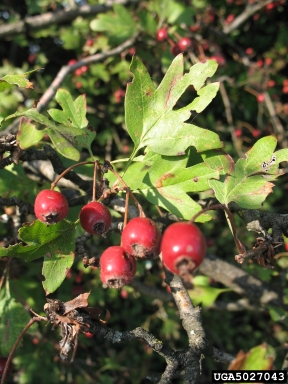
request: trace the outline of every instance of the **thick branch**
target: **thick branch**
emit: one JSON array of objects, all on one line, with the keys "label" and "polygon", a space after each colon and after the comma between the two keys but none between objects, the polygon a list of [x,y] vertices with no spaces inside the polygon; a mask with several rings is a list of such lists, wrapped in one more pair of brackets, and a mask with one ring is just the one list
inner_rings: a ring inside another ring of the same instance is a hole
[{"label": "thick branch", "polygon": [[242,269],[236,266],[218,258],[213,255],[207,255],[199,268],[200,272],[210,277],[228,287],[240,295],[248,297],[252,302],[256,302],[265,305],[283,306],[283,301],[281,295],[275,291],[267,284],[249,274]]},{"label": "thick branch", "polygon": [[5,39],[10,38],[16,35],[24,33],[27,31],[34,31],[46,28],[52,25],[57,25],[65,23],[70,23],[78,17],[86,17],[93,16],[99,13],[103,13],[110,9],[114,4],[120,4],[124,5],[130,3],[135,3],[139,0],[107,0],[104,5],[93,5],[95,6],[84,5],[77,8],[60,10],[56,12],[49,12],[34,16],[28,16],[23,20],[7,24],[2,25],[0,28],[0,39]]}]

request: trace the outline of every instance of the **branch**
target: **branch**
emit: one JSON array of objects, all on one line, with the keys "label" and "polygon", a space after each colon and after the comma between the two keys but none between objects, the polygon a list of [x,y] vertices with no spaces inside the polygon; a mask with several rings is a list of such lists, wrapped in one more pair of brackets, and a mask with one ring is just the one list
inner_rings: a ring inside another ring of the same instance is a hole
[{"label": "branch", "polygon": [[54,96],[57,90],[61,85],[65,78],[70,72],[74,72],[77,68],[97,62],[102,61],[107,58],[121,53],[126,49],[133,45],[136,40],[137,35],[134,35],[129,39],[115,48],[105,52],[89,56],[84,58],[73,65],[67,65],[62,67],[49,87],[42,96],[39,101],[37,105],[37,109],[40,113],[44,108]]},{"label": "branch", "polygon": [[210,277],[228,287],[240,295],[248,297],[251,301],[263,305],[273,305],[282,307],[284,306],[281,294],[275,291],[267,284],[249,274],[242,269],[225,261],[220,259],[213,255],[207,255],[200,266],[199,271],[205,275]]},{"label": "branch", "polygon": [[[97,62],[102,61],[107,58],[119,54],[134,44],[138,35],[136,34],[126,41],[115,48],[111,49],[111,50],[86,57],[72,65],[66,65],[62,67],[49,87],[42,96],[39,101],[37,105],[37,109],[40,113],[52,99],[63,82],[68,74],[75,71],[75,69],[82,67],[84,65],[88,65]],[[11,133],[17,133],[18,129],[20,118],[13,121],[6,129],[1,132],[3,135]]]},{"label": "branch", "polygon": [[24,19],[13,23],[5,24],[0,27],[0,39],[5,39],[10,38],[16,35],[37,30],[46,28],[52,25],[57,25],[65,23],[70,23],[78,17],[85,17],[94,16],[99,13],[103,13],[110,9],[115,4],[120,4],[125,5],[131,3],[136,3],[140,0],[107,0],[104,5],[93,5],[95,6],[84,5],[77,8],[60,10],[56,12],[49,12],[34,16],[28,16]]},{"label": "branch", "polygon": [[242,24],[249,18],[254,14],[259,11],[263,8],[268,4],[277,2],[277,0],[272,1],[270,0],[266,0],[264,1],[259,1],[258,4],[252,5],[248,2],[248,3],[244,11],[238,16],[233,20],[233,22],[228,25],[225,25],[223,29],[224,34],[229,34],[234,30],[240,26]]}]

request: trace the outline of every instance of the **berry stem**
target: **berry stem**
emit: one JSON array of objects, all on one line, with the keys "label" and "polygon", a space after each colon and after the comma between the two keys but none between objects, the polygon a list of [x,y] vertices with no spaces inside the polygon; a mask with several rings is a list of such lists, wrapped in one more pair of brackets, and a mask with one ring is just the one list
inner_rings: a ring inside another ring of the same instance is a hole
[{"label": "berry stem", "polygon": [[65,174],[66,174],[73,169],[79,166],[89,164],[95,164],[95,161],[88,161],[84,162],[81,162],[73,165],[68,168],[64,171],[55,179],[53,183],[51,183],[51,188],[49,189],[53,190],[61,178],[65,176]]},{"label": "berry stem", "polygon": [[94,163],[94,167],[93,180],[92,199],[92,201],[95,201],[96,199],[96,195],[97,197],[96,193],[97,183],[96,184],[97,176],[97,172],[99,164],[98,160],[97,159]]},{"label": "berry stem", "polygon": [[124,217],[123,230],[127,224],[128,220],[128,211],[129,203],[129,199],[131,192],[130,193],[130,188],[128,188],[127,190],[126,188],[125,204],[125,210]]},{"label": "berry stem", "polygon": [[211,210],[215,210],[220,209],[224,210],[226,215],[226,219],[230,221],[230,227],[234,238],[235,244],[239,253],[242,254],[246,252],[246,250],[242,243],[240,241],[237,235],[237,231],[233,215],[227,206],[223,204],[217,204],[204,208],[193,216],[189,221],[189,223],[193,223],[197,217],[204,213],[205,212]]},{"label": "berry stem", "polygon": [[[117,178],[122,184],[124,186],[124,190],[128,191],[129,197],[131,197],[136,207],[138,208],[140,217],[146,217],[146,216],[143,209],[141,205],[130,190],[129,186],[128,186],[119,174],[114,170],[112,166],[110,166],[109,169]],[[128,208],[129,207],[125,205],[125,215]],[[117,189],[117,186],[116,187]]]}]

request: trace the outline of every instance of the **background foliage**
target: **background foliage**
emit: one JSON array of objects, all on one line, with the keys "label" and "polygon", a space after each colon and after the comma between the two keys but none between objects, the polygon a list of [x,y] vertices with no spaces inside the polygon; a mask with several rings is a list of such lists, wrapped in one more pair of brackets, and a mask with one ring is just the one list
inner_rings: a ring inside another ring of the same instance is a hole
[{"label": "background foliage", "polygon": [[[1,120],[14,113],[20,116],[38,100],[44,114],[65,125],[57,105],[70,93],[74,104],[78,136],[82,138],[80,130],[89,124],[90,132],[71,156],[62,158],[65,165],[72,165],[73,160],[88,158],[90,149],[101,160],[119,160],[115,165],[120,172],[126,166],[120,160],[129,157],[134,149],[128,131],[137,147],[141,147],[131,129],[125,127],[124,99],[127,83],[132,80],[132,72],[143,62],[154,84],[159,84],[177,53],[174,45],[183,37],[189,37],[193,44],[184,54],[184,67],[186,71],[194,64],[214,57],[219,65],[210,83],[220,82],[219,92],[203,112],[195,110],[189,122],[217,133],[225,144],[225,150],[235,161],[250,149],[257,140],[269,135],[277,137],[277,150],[287,148],[288,96],[287,57],[287,26],[288,10],[286,1],[222,0],[210,2],[204,0],[190,1],[119,1],[112,3],[93,1],[9,1],[0,6],[0,76],[30,72],[29,79],[35,87],[21,88],[1,82],[0,115]],[[46,383],[125,383],[138,383],[147,373],[164,371],[164,361],[143,344],[136,342],[117,345],[81,336],[74,366],[62,366],[57,357],[59,334],[40,324],[26,335],[14,358],[14,372],[10,381],[33,384],[45,379]],[[286,354],[287,332],[287,318],[285,312],[270,306],[259,307],[256,300],[248,302],[249,290],[239,292],[225,276],[214,276],[203,267],[199,269],[189,292],[195,305],[201,304],[203,308],[203,324],[211,344],[222,350],[235,355],[241,350],[248,351],[259,344],[274,360],[274,368],[280,369]],[[91,289],[89,301],[92,305],[107,307],[112,315],[109,325],[122,331],[142,326],[177,349],[187,347],[187,337],[181,327],[174,303],[143,293],[143,286],[165,290],[162,267],[156,263],[143,263],[138,266],[136,283],[119,290],[103,289],[96,270],[83,268],[81,261],[76,260],[62,286],[52,296],[65,301]],[[14,258],[10,268],[10,298],[6,297],[5,306],[21,322],[25,322],[29,307],[41,314],[46,295],[41,286],[42,261],[38,259],[30,263]],[[12,166],[1,170],[0,197],[18,196],[32,204],[37,193],[51,182],[49,173],[41,176],[26,164],[23,168]],[[210,254],[234,267],[235,246],[224,216],[219,213],[201,227],[206,236]],[[287,289],[287,261],[283,256],[273,271],[254,264],[245,263],[241,268],[275,290]],[[263,210],[286,213],[287,173],[276,182],[273,192],[263,204]],[[14,215],[5,208],[1,208],[0,234],[2,245],[7,245],[12,229],[3,221]],[[90,250],[98,254],[109,245],[119,243],[119,234],[103,240],[91,239]],[[141,174],[135,163],[127,172],[126,180],[133,190],[142,184]],[[226,369],[223,365],[206,358],[203,362],[202,383],[209,382],[212,369]],[[241,220],[235,217],[240,237],[246,244],[254,245],[256,235],[247,231]],[[196,95],[191,86],[177,101],[178,109],[187,106]],[[62,91],[53,98],[46,92],[58,75]],[[17,132],[19,122],[13,126],[12,119],[2,123],[2,133]],[[156,38],[156,31],[162,27],[167,28],[169,38],[161,43]],[[194,192],[193,197],[197,202],[212,197],[212,192]],[[140,196],[140,200],[151,217],[157,217],[157,211]],[[48,134],[52,142],[60,139],[55,128],[50,122]],[[40,140],[39,149],[48,137],[39,129],[36,144]],[[28,126],[28,146],[36,131],[35,126]],[[80,207],[71,209],[68,219],[76,220]],[[1,343],[1,354],[6,357],[10,350]],[[220,186],[217,198],[228,201]],[[82,167],[81,173],[91,175],[91,167]],[[139,116],[131,116],[131,127],[138,122]],[[78,113],[87,105],[87,117]],[[3,271],[6,263],[1,259],[0,267]],[[47,23],[44,18],[45,14],[52,16]],[[58,21],[62,13],[68,17]],[[84,233],[77,228],[77,235]],[[24,18],[27,24],[21,28]],[[157,179],[157,163],[154,175]],[[116,51],[120,44],[125,47]]]}]

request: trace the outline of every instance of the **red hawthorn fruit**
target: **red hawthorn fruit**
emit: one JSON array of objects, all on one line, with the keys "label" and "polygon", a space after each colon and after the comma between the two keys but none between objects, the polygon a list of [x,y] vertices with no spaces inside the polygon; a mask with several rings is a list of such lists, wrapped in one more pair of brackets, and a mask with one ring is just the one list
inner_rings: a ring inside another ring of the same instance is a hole
[{"label": "red hawthorn fruit", "polygon": [[205,237],[197,226],[188,222],[178,222],[170,225],[164,232],[162,238],[161,245],[162,261],[166,268],[175,274],[184,275],[190,273],[198,267],[204,259],[206,252],[206,244]]},{"label": "red hawthorn fruit", "polygon": [[187,37],[184,37],[180,39],[177,44],[178,44],[179,49],[183,52],[188,50],[191,46],[192,48],[192,41],[191,39]]},{"label": "red hawthorn fruit", "polygon": [[163,28],[159,29],[156,33],[156,38],[158,42],[161,42],[167,39],[168,37],[168,33],[166,28]]}]

